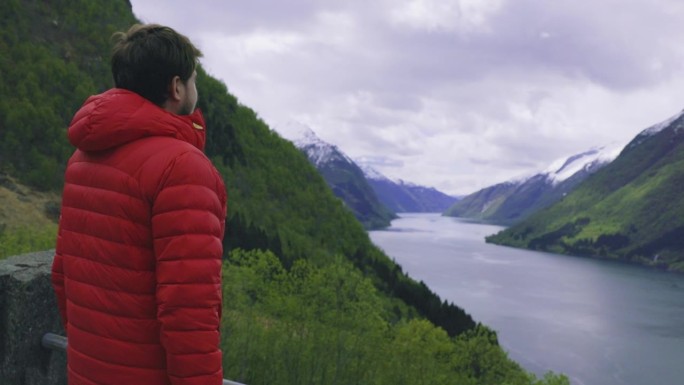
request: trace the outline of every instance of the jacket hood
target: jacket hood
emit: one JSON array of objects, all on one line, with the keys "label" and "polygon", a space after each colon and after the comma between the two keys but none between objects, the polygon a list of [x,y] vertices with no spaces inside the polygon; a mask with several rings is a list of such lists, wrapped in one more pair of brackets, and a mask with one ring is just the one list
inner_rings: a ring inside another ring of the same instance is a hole
[{"label": "jacket hood", "polygon": [[155,136],[164,136],[173,137],[187,142],[203,151],[206,142],[205,123],[201,112],[198,108],[191,115],[177,115],[167,111],[135,93],[124,89],[111,89],[101,94],[89,97],[81,108],[75,115],[68,129],[68,136],[70,143],[82,151],[91,152],[102,151],[114,148],[141,138]]}]

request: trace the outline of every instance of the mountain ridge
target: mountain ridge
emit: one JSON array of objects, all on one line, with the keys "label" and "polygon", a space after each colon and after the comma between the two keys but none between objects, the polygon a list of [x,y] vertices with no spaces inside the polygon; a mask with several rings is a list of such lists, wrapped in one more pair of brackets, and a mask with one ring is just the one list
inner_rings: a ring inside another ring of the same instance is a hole
[{"label": "mountain ridge", "polygon": [[320,139],[311,128],[301,123],[292,121],[287,123],[287,127],[279,129],[291,132],[291,140],[298,149],[304,153],[311,164],[317,169],[333,192],[365,227],[370,230],[388,227],[392,219],[397,218],[396,214],[382,204],[367,181],[361,168],[348,156],[336,146]]},{"label": "mountain ridge", "polygon": [[559,253],[612,259],[677,271],[684,271],[684,199],[679,192],[684,184],[684,116],[680,113],[662,122],[645,129],[632,139],[614,161],[592,175],[558,203],[536,213],[525,220],[497,234],[487,238],[487,242]]},{"label": "mountain ridge", "polygon": [[560,158],[553,162],[545,169],[533,175],[504,182],[482,189],[465,197],[444,212],[445,216],[462,217],[502,225],[510,225],[523,220],[538,211],[560,200],[575,188],[581,182],[616,158],[623,146],[619,144],[613,144],[609,146],[596,147],[571,156]]},{"label": "mountain ridge", "polygon": [[[309,160],[319,171],[337,196],[342,199],[359,220],[369,229],[383,228],[389,226],[389,221],[395,218],[397,212],[442,212],[458,199],[443,193],[432,187],[426,187],[400,179],[395,181],[387,177],[362,160],[355,160],[348,156],[337,146],[323,140],[307,125],[294,121],[289,121],[284,125],[277,127],[277,131],[303,151]],[[389,217],[386,212],[392,213]]]},{"label": "mountain ridge", "polygon": [[382,203],[395,212],[442,212],[452,205],[460,198],[451,196],[440,191],[433,187],[428,187],[405,181],[401,179],[397,180],[392,180],[376,170],[369,164],[365,163],[361,163],[361,167],[367,179]]}]

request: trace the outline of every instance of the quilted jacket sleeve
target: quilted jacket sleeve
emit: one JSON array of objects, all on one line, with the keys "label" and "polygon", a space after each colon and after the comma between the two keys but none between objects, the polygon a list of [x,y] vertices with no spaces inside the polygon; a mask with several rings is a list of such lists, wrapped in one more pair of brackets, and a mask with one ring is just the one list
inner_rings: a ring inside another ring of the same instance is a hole
[{"label": "quilted jacket sleeve", "polygon": [[171,166],[153,203],[152,212],[152,228],[157,265],[157,287],[156,292],[158,317],[161,327],[161,342],[166,351],[167,370],[172,385],[210,385],[222,383],[222,355],[219,349],[219,327],[221,308],[221,262],[226,200],[225,189],[219,175],[204,155],[194,152],[189,152],[179,156]]}]

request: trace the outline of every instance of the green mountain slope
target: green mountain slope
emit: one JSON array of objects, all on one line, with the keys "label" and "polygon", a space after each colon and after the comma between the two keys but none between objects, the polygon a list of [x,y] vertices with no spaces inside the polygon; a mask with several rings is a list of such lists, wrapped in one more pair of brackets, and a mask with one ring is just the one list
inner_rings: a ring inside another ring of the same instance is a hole
[{"label": "green mountain slope", "polygon": [[[207,152],[227,181],[229,211],[225,239],[226,263],[224,267],[226,300],[224,330],[227,372],[240,374],[231,377],[252,384],[267,383],[296,384],[309,369],[340,367],[343,350],[356,366],[343,377],[335,375],[318,382],[308,375],[313,383],[362,383],[402,383],[401,375],[420,372],[405,365],[418,352],[430,352],[430,356],[441,360],[439,365],[425,366],[434,372],[435,383],[446,383],[449,378],[463,378],[462,384],[504,383],[519,384],[540,384],[509,359],[497,343],[495,333],[477,324],[459,307],[442,300],[423,283],[412,280],[370,241],[363,227],[333,194],[325,181],[299,150],[276,134],[249,108],[240,104],[227,88],[200,68],[198,78],[199,102],[208,124]],[[0,170],[18,183],[57,195],[61,189],[64,164],[73,150],[66,140],[65,129],[75,111],[87,96],[111,88],[108,60],[109,38],[114,31],[127,29],[135,20],[128,1],[82,0],[51,1],[11,0],[0,2],[0,70],[4,78],[0,85]],[[375,363],[393,362],[397,365],[361,371],[361,353],[376,357]],[[303,357],[276,377],[262,378],[276,363]],[[382,342],[375,346],[362,343],[368,329]],[[241,341],[248,346],[230,360],[234,343]],[[341,354],[326,355],[317,350],[307,353],[308,349],[334,349]],[[275,351],[283,354],[265,363],[258,361]],[[336,316],[347,314],[368,314],[366,319]],[[306,354],[322,359],[307,366]],[[395,376],[384,382],[376,379],[383,373]],[[15,239],[12,234],[4,234],[2,239]],[[351,340],[355,346],[342,345]]]},{"label": "green mountain slope", "polygon": [[559,201],[589,176],[614,159],[617,155],[617,145],[612,145],[594,148],[566,158],[557,160],[544,170],[532,176],[487,187],[465,197],[447,210],[443,215],[450,216],[463,217],[507,226],[520,222],[534,213]]},{"label": "green mountain slope", "polygon": [[497,214],[498,210],[502,205],[515,191],[518,186],[514,183],[507,182],[497,184],[468,195],[455,203],[442,214],[448,216],[469,218],[478,220],[487,221]]},{"label": "green mountain slope", "polygon": [[553,252],[615,259],[660,267],[672,270],[684,271],[684,196],[680,193],[684,182],[684,118],[679,116],[672,120],[641,133],[627,146],[616,160],[594,174],[558,203],[534,215],[528,219],[487,239],[493,243]]},{"label": "green mountain slope", "polygon": [[327,163],[319,167],[319,171],[323,177],[331,187],[334,194],[338,197],[342,199],[345,204],[354,214],[359,221],[368,229],[375,229],[388,227],[392,219],[398,217],[380,202],[372,188],[368,183],[361,170],[357,165],[336,160]]}]

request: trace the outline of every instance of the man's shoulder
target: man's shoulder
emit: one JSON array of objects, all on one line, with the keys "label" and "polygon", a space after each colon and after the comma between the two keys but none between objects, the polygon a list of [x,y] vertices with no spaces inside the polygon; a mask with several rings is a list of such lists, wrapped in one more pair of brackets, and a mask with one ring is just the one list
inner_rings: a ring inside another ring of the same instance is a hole
[{"label": "man's shoulder", "polygon": [[152,151],[155,151],[151,154],[159,153],[176,154],[193,153],[205,158],[207,157],[202,151],[187,141],[170,136],[153,136],[145,138],[139,140],[141,145],[148,148]]},{"label": "man's shoulder", "polygon": [[148,137],[129,144],[127,161],[137,163],[137,170],[133,174],[148,197],[153,200],[160,190],[168,186],[185,185],[202,185],[212,190],[217,190],[220,184],[216,179],[221,179],[211,162],[203,152],[188,142],[171,137]]},{"label": "man's shoulder", "polygon": [[149,157],[145,163],[144,168],[155,170],[159,172],[169,171],[169,169],[189,173],[203,173],[203,169],[213,169],[213,165],[204,152],[200,150],[188,142],[171,137],[151,137],[141,140],[140,150],[146,152]]}]

